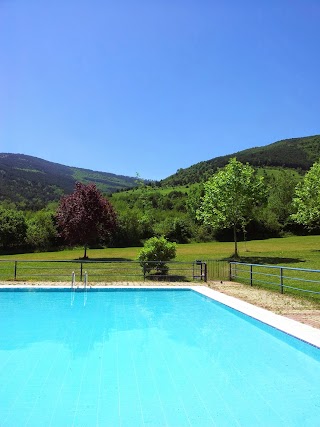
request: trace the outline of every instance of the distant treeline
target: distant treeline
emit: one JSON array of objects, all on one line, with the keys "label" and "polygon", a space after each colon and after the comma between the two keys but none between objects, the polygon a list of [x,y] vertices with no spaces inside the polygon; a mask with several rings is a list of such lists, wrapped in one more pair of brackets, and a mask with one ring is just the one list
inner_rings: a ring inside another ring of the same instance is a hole
[{"label": "distant treeline", "polygon": [[[199,207],[204,193],[202,183],[178,188],[158,188],[154,186],[143,186],[124,192],[113,193],[109,198],[117,213],[118,219],[118,227],[109,244],[114,247],[142,245],[145,239],[155,236],[164,236],[169,240],[179,243],[198,242],[217,240],[233,240],[232,231],[227,229],[214,230],[198,221],[196,217],[196,212]],[[295,188],[301,177],[296,171],[281,169],[265,169],[258,172],[263,174],[268,194],[268,203],[263,207],[257,208],[252,219],[245,230],[239,230],[239,240],[248,239],[248,240],[282,236],[289,233],[296,234],[305,234],[306,230],[292,221],[289,216],[294,212],[292,201]],[[55,213],[59,203],[50,203],[46,208],[35,212],[30,210],[22,210],[3,204],[0,210],[0,247],[3,252],[22,250],[40,251],[63,248],[64,244],[57,234],[55,223]]]},{"label": "distant treeline", "polygon": [[163,236],[172,241],[183,243],[193,241],[232,240],[231,230],[213,230],[196,219],[196,212],[200,205],[203,194],[203,183],[219,169],[225,166],[233,156],[243,163],[248,163],[257,168],[258,174],[263,174],[268,196],[267,205],[255,209],[253,217],[245,229],[239,231],[239,239],[259,239],[291,233],[297,234],[306,233],[305,229],[292,221],[291,216],[294,212],[292,201],[296,185],[306,172],[320,157],[320,135],[307,137],[284,140],[263,147],[253,148],[229,155],[198,163],[186,169],[179,169],[177,173],[160,182],[154,182],[147,185],[140,179],[65,166],[24,155],[0,154],[0,250],[45,250],[63,247],[63,243],[57,234],[55,222],[55,213],[61,196],[72,193],[76,180],[85,184],[93,181],[102,193],[109,198],[118,215],[118,228],[109,245],[118,246],[132,246],[141,245],[145,239],[155,236]]}]

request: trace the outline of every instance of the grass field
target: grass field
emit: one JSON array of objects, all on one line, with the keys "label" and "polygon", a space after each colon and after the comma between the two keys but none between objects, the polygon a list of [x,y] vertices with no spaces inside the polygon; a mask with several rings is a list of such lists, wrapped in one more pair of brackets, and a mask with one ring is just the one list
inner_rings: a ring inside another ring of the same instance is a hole
[{"label": "grass field", "polygon": [[[75,264],[67,261],[79,261],[83,255],[83,248],[55,252],[37,253],[30,253],[0,256],[0,280],[12,280],[16,267],[18,280],[22,274],[23,279],[28,281],[35,280],[65,280],[70,281],[70,274],[73,270],[77,271],[77,275],[82,277],[80,269],[89,269],[89,277],[93,278],[106,277],[110,273],[114,281],[129,280],[128,269],[132,269],[132,281],[137,277],[141,278],[141,268],[138,263],[131,264],[126,261],[136,261],[141,248],[137,247],[126,248],[88,249],[89,261],[123,261],[123,265],[117,264],[117,274],[106,270],[102,264],[88,265]],[[252,241],[239,243],[239,249],[240,261],[246,263],[320,270],[320,236],[295,236],[283,238]],[[234,247],[233,242],[212,242],[208,243],[197,243],[181,245],[177,245],[177,254],[176,261],[190,263],[190,270],[194,260],[203,260],[228,261],[232,255]],[[308,282],[310,275],[302,272],[299,277],[303,280],[305,278],[305,284],[299,283],[299,287],[310,286]],[[320,292],[320,281],[319,284],[312,284],[312,289]],[[53,263],[49,261],[61,261],[61,263]],[[270,269],[272,274],[277,269]],[[177,272],[182,277],[183,273]],[[244,273],[247,279],[248,273]],[[276,278],[277,284],[280,279]],[[33,261],[27,263],[22,261]],[[188,271],[189,276],[193,274]],[[182,265],[181,269],[186,268]],[[223,274],[225,279],[225,270]]]},{"label": "grass field", "polygon": [[[257,263],[316,269],[320,269],[320,236],[292,236],[294,237],[279,238],[263,240],[258,240],[239,243],[239,254],[243,262]],[[197,259],[208,260],[206,259],[222,260],[229,259],[233,253],[234,247],[233,242],[211,242],[207,243],[199,243],[183,244],[177,245],[177,261],[193,261]],[[53,252],[33,253],[29,253],[9,255],[1,255],[0,260],[6,259],[11,260],[79,260],[83,255],[83,248],[75,248],[75,249]],[[90,259],[103,260],[136,260],[141,249],[140,247],[130,247],[126,248],[88,249],[88,255]]]}]

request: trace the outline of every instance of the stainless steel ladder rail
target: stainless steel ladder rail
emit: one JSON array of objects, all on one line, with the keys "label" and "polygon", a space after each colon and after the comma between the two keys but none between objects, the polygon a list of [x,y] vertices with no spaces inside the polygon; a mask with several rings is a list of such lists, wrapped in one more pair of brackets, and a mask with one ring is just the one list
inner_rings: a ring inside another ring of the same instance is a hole
[{"label": "stainless steel ladder rail", "polygon": [[84,276],[84,306],[86,305],[87,299],[87,295],[88,279],[88,275],[87,271],[85,271]]},{"label": "stainless steel ladder rail", "polygon": [[71,285],[71,305],[72,307],[74,300],[75,296],[76,282],[75,273],[73,270],[72,274]]}]

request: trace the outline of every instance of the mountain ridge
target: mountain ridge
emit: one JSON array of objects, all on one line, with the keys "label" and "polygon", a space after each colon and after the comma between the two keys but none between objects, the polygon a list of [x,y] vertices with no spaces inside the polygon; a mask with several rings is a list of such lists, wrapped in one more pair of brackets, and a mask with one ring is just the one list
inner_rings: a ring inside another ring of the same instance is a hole
[{"label": "mountain ridge", "polygon": [[26,208],[40,208],[49,202],[59,200],[62,195],[72,193],[76,182],[79,181],[86,184],[94,182],[103,193],[111,193],[118,190],[127,189],[136,186],[136,178],[122,175],[117,175],[112,173],[95,171],[87,169],[64,165],[46,160],[36,157],[23,154],[7,153],[0,153],[0,201],[9,201]]},{"label": "mountain ridge", "polygon": [[[94,182],[105,195],[118,191],[132,188],[137,185],[137,178],[127,176],[64,165],[24,154],[0,153],[0,202],[13,203],[21,209],[30,209],[34,210],[43,208],[50,202],[59,200],[63,195],[72,193],[76,182],[79,181],[85,184]],[[178,169],[176,173],[160,181],[156,184],[163,187],[185,185],[204,181],[219,169],[227,164],[230,158],[235,157],[240,161],[259,168],[266,168],[270,167],[295,169],[302,173],[308,170],[314,162],[320,160],[320,135],[314,135],[305,137],[280,140],[264,146],[250,148],[230,154],[213,158],[209,160],[196,163],[188,168]]]},{"label": "mountain ridge", "polygon": [[276,167],[297,169],[303,172],[309,169],[315,161],[319,160],[320,156],[320,134],[310,136],[286,139],[274,142],[264,146],[250,148],[222,156],[216,157],[206,161],[202,161],[187,168],[180,169],[174,174],[162,180],[160,184],[173,186],[190,184],[203,181],[218,170],[218,168],[224,167],[228,162],[230,158],[235,157],[243,163],[248,163],[256,167]]}]

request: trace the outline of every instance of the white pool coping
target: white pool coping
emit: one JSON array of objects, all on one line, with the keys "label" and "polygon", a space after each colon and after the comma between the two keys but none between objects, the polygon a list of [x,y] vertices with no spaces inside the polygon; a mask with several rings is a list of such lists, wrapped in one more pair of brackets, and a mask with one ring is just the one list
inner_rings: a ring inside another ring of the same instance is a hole
[{"label": "white pool coping", "polygon": [[273,327],[306,342],[320,348],[320,329],[315,328],[313,327],[274,313],[270,311],[238,299],[234,297],[226,295],[209,288],[201,286],[192,286],[190,288],[202,294],[247,315]]},{"label": "white pool coping", "polygon": [[[111,285],[105,286],[93,286],[92,289],[159,289],[163,290],[168,289],[190,289],[195,291],[218,302],[247,315],[262,322],[288,334],[312,345],[320,349],[320,329],[310,326],[274,313],[270,311],[230,296],[221,293],[205,286],[151,286],[141,285],[116,286]],[[5,285],[0,287],[2,289],[35,289],[39,290],[52,289],[66,289],[71,290],[71,287],[61,286],[44,286],[16,285]],[[83,286],[74,288],[84,290]],[[90,286],[86,289],[90,292]]]}]

